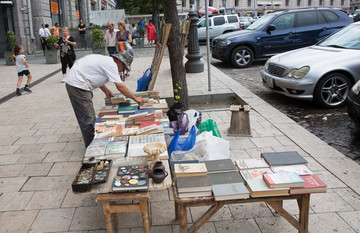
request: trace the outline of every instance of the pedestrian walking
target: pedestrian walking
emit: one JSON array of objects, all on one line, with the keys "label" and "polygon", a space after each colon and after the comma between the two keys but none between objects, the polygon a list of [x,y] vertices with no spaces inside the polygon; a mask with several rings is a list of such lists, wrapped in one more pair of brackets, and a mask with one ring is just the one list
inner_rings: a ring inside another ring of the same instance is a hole
[{"label": "pedestrian walking", "polygon": [[86,28],[85,24],[84,24],[82,19],[80,19],[80,24],[78,26],[78,30],[80,35],[81,41],[82,39],[83,49],[87,49],[87,44],[85,36],[86,38]]},{"label": "pedestrian walking", "polygon": [[53,27],[52,26],[50,30],[51,30],[53,36],[55,36],[59,37],[59,23],[58,25],[57,21]]},{"label": "pedestrian walking", "polygon": [[115,29],[114,22],[112,22],[108,21],[107,24],[108,29],[106,30],[104,38],[106,48],[110,56],[111,56],[111,54],[117,53],[116,42],[116,35],[118,31],[118,29]]},{"label": "pedestrian walking", "polygon": [[62,71],[63,77],[62,82],[65,82],[67,66],[71,69],[76,58],[75,49],[74,51],[74,46],[76,46],[76,43],[73,37],[69,35],[69,29],[66,27],[62,27],[62,32],[63,36],[59,38],[59,39],[58,43],[54,43],[55,48],[56,47],[60,47],[60,58],[62,67]]},{"label": "pedestrian walking", "polygon": [[136,97],[122,82],[119,76],[119,72],[123,72],[125,69],[130,70],[133,57],[126,51],[122,51],[111,55],[112,57],[95,54],[88,55],[77,60],[66,78],[66,86],[67,92],[84,139],[85,147],[87,147],[92,142],[94,135],[95,112],[92,100],[93,96],[93,90],[99,87],[105,94],[108,99],[115,95],[104,85],[109,81],[114,83],[118,91],[127,97],[132,99],[141,105],[145,102],[141,97]]},{"label": "pedestrian walking", "polygon": [[134,42],[134,39],[138,38],[137,26],[136,28],[135,24],[132,24],[132,34],[131,32],[132,37],[132,41],[131,45],[133,46],[134,45],[133,40]]},{"label": "pedestrian walking", "polygon": [[155,25],[152,24],[152,20],[149,20],[149,24],[147,25],[146,26],[147,33],[148,37],[148,44],[152,45],[155,44],[156,37],[155,32]]},{"label": "pedestrian walking", "polygon": [[[119,31],[117,32],[116,37],[116,42],[118,50],[119,51],[125,50],[129,50],[128,52],[132,53],[132,50],[131,45],[132,41],[130,33],[127,29],[126,31],[126,26],[124,21],[119,21],[118,24]],[[122,81],[123,80],[125,80],[125,77],[129,77],[130,76],[130,72],[127,70],[125,72],[121,74]],[[129,48],[130,46],[130,50]],[[130,54],[132,55],[134,54]]]},{"label": "pedestrian walking", "polygon": [[23,46],[19,45],[16,45],[14,51],[15,57],[15,61],[18,74],[18,79],[16,91],[16,95],[18,96],[22,95],[20,91],[20,87],[23,79],[23,75],[26,75],[28,79],[27,80],[24,90],[24,91],[32,93],[30,92],[32,92],[29,87],[30,83],[31,83],[32,75],[30,74],[29,67],[28,63],[26,62],[26,58],[24,54],[23,55],[24,51]]},{"label": "pedestrian walking", "polygon": [[126,31],[127,29],[130,33],[131,31],[130,25],[127,19],[125,21]]},{"label": "pedestrian walking", "polygon": [[39,35],[42,48],[44,54],[45,56],[46,41],[45,24],[41,24],[41,28],[39,30]]}]

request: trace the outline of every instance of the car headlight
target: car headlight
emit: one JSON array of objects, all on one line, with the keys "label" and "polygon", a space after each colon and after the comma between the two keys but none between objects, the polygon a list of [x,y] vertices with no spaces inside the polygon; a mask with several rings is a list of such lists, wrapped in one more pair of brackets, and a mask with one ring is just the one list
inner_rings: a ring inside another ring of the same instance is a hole
[{"label": "car headlight", "polygon": [[226,46],[232,43],[231,42],[230,40],[220,40],[222,41],[218,41],[218,46]]},{"label": "car headlight", "polygon": [[359,81],[356,83],[355,84],[352,88],[351,90],[353,90],[351,91],[357,95],[359,94],[360,90],[360,81]]},{"label": "car headlight", "polygon": [[298,69],[294,69],[290,71],[288,76],[290,77],[288,78],[292,78],[299,79],[303,77],[310,71],[310,67],[309,66],[305,66]]},{"label": "car headlight", "polygon": [[270,64],[270,59],[268,59],[265,64],[264,66],[264,70],[268,70],[269,62]]}]

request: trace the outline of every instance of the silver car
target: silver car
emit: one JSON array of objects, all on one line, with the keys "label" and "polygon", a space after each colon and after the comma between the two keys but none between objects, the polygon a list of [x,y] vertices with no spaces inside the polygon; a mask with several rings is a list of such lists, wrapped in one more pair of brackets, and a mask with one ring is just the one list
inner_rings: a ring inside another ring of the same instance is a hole
[{"label": "silver car", "polygon": [[360,79],[360,23],[354,23],[333,34],[323,41],[315,45],[272,56],[266,63],[261,71],[262,80],[264,85],[274,91],[285,95],[291,97],[300,99],[313,100],[321,106],[328,108],[333,108],[341,106],[345,103],[351,87],[355,83]]}]

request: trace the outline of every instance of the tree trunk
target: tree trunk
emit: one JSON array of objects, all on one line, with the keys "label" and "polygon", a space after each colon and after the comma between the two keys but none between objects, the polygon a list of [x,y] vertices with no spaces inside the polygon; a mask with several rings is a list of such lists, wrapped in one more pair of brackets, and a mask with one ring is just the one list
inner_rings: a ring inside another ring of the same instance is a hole
[{"label": "tree trunk", "polygon": [[187,87],[186,78],[185,68],[183,62],[183,56],[182,52],[181,39],[179,29],[179,23],[178,14],[176,6],[176,0],[163,0],[164,16],[166,23],[170,23],[172,25],[170,33],[168,40],[168,46],[170,61],[173,86],[174,96],[174,100],[179,102],[183,105],[185,110],[189,109],[188,108],[188,91]]},{"label": "tree trunk", "polygon": [[159,31],[160,30],[159,23],[160,23],[159,20],[159,10],[157,2],[159,0],[153,0],[152,7],[153,11],[152,12],[152,19],[153,23],[155,26],[155,32],[157,41],[159,38],[159,34],[160,36]]}]

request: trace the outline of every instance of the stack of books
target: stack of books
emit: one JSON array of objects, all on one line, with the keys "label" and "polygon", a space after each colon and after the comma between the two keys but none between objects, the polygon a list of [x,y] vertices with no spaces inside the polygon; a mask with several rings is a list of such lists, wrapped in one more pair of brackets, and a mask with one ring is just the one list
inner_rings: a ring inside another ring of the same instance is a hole
[{"label": "stack of books", "polygon": [[176,179],[176,185],[179,198],[193,198],[197,197],[212,196],[212,191],[211,193],[212,188],[209,179],[207,175],[207,170],[205,164],[201,163],[178,163],[174,165],[174,172]]},{"label": "stack of books", "polygon": [[124,128],[124,124],[122,122],[108,121],[107,122],[103,122],[95,123],[94,130],[95,138],[99,138],[110,137],[118,136],[122,135],[122,129]]},{"label": "stack of books", "polygon": [[100,118],[104,116],[105,115],[117,115],[118,113],[118,106],[116,105],[112,105],[110,106],[106,106],[100,107],[98,115],[99,118],[100,116]]},{"label": "stack of books", "polygon": [[87,148],[84,157],[83,161],[86,162],[95,162],[106,159],[107,160],[121,158],[125,157],[127,151],[128,143],[128,137],[126,136],[120,136],[122,137],[100,138],[94,138],[90,145]]},{"label": "stack of books", "polygon": [[114,96],[109,99],[110,98],[105,97],[105,105],[109,106],[112,105],[119,105],[119,103],[123,103],[126,102],[126,98],[123,94],[119,93],[115,93]]}]

